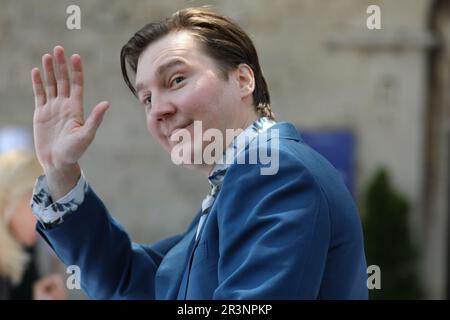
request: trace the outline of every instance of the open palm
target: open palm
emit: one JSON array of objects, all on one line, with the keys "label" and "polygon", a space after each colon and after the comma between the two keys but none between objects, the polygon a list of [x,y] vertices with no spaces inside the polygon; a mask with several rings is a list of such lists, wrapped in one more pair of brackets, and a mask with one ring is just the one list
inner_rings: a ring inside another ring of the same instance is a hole
[{"label": "open palm", "polygon": [[58,45],[54,50],[54,56],[46,53],[42,58],[42,63],[45,76],[45,85],[37,67],[32,70],[32,81],[35,98],[34,127],[34,133],[36,153],[41,165],[45,168],[60,170],[77,163],[92,141],[106,111],[110,104],[105,101],[96,105],[87,119],[84,118],[83,101],[83,75],[81,57],[75,53],[71,58],[71,75],[70,79],[64,55],[64,49]]}]

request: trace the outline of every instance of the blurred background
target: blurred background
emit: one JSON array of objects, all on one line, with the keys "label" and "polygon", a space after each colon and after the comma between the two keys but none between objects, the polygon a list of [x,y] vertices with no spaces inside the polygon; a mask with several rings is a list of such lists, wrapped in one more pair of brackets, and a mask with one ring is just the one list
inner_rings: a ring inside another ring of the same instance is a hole
[{"label": "blurred background", "polygon": [[[113,102],[94,141],[80,163],[87,180],[109,209],[125,226],[134,241],[149,242],[183,231],[196,213],[208,187],[204,178],[196,173],[176,166],[146,130],[144,110],[124,84],[119,66],[119,53],[123,44],[146,23],[161,19],[182,8],[208,4],[237,21],[254,40],[269,87],[277,120],[294,122],[308,144],[323,154],[340,170],[360,209],[364,225],[368,265],[379,265],[381,272],[381,289],[371,289],[371,298],[448,299],[450,290],[448,255],[449,231],[449,191],[450,29],[450,0],[282,0],[208,1],[106,0],[62,1],[0,0],[0,128],[15,128],[31,134],[34,103],[30,77],[31,67],[41,67],[41,56],[58,44],[64,46],[67,54],[78,53],[83,57],[85,74],[85,109],[87,114],[101,99]],[[57,270],[66,278],[65,269],[57,264],[45,245],[39,243],[38,266],[44,273]],[[81,8],[81,30],[68,30],[66,7],[74,4]],[[381,30],[371,30],[366,26],[371,14],[365,12],[370,4],[381,8]],[[86,298],[79,290],[70,290],[69,298]]]}]

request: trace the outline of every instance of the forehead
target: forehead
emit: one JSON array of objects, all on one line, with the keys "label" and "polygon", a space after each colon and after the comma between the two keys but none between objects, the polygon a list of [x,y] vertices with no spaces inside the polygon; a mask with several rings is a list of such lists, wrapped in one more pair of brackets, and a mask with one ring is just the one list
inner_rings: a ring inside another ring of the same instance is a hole
[{"label": "forehead", "polygon": [[159,66],[176,59],[180,60],[188,64],[192,64],[205,59],[205,54],[203,53],[193,35],[186,31],[172,32],[151,44],[142,52],[138,60],[136,75],[136,83],[140,83],[143,81],[148,80],[148,77],[154,77]]}]

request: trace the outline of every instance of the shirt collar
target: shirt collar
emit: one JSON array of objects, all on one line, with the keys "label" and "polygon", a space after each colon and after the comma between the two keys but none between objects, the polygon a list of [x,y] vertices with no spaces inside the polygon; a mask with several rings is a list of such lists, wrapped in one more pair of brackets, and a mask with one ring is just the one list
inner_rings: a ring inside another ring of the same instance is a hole
[{"label": "shirt collar", "polygon": [[221,161],[218,162],[212,170],[210,175],[208,178],[211,187],[216,187],[220,185],[222,181],[227,169],[232,164],[234,160],[250,143],[254,139],[261,133],[264,132],[274,125],[276,124],[276,122],[266,117],[260,117],[251,124],[246,128],[238,135],[234,138],[232,142],[227,148],[223,154]]}]

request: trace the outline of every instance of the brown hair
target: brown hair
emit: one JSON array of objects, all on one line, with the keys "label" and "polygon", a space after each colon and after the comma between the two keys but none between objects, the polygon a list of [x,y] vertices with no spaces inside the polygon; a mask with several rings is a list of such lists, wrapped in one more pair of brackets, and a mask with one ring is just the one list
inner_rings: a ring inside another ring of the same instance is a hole
[{"label": "brown hair", "polygon": [[253,94],[253,103],[259,115],[274,119],[274,115],[271,109],[268,87],[260,66],[256,50],[251,39],[235,22],[207,7],[181,9],[164,21],[148,24],[134,34],[131,38],[122,48],[120,57],[122,73],[125,82],[136,97],[136,91],[128,76],[126,62],[136,74],[138,58],[148,45],[155,41],[172,32],[186,30],[192,33],[203,47],[205,51],[217,64],[219,69],[227,80],[228,72],[234,69],[241,63],[247,64],[253,71],[255,79],[255,88]]}]

